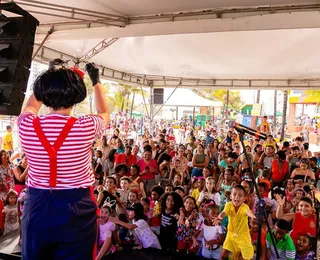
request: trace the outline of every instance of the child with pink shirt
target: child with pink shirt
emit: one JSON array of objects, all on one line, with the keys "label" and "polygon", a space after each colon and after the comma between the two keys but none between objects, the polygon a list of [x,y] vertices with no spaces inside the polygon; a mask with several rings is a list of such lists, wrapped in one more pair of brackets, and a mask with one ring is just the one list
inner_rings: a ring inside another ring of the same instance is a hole
[{"label": "child with pink shirt", "polygon": [[101,260],[105,255],[113,253],[117,250],[115,248],[112,244],[112,234],[115,230],[116,227],[114,223],[109,220],[111,209],[109,206],[103,205],[100,210],[99,231],[99,252],[97,258],[96,256],[96,260]]}]

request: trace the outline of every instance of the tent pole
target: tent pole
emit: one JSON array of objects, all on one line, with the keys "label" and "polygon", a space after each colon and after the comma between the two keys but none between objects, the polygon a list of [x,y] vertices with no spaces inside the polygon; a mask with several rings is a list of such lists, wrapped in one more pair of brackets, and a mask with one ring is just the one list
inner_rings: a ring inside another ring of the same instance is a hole
[{"label": "tent pole", "polygon": [[34,60],[38,53],[41,49],[44,44],[48,38],[54,31],[53,27],[52,26],[50,30],[49,30],[44,38],[40,44],[37,49],[34,53],[32,57],[32,60]]},{"label": "tent pole", "polygon": [[192,115],[193,128],[195,127],[195,107],[193,107],[193,117]]},{"label": "tent pole", "polygon": [[152,125],[154,114],[153,116],[153,111],[154,95],[154,91],[153,91],[154,89],[152,85],[150,87],[150,107],[149,120],[150,124],[149,129],[150,134],[153,135],[153,129]]},{"label": "tent pole", "polygon": [[178,109],[179,111],[179,106],[176,106],[176,120],[179,120],[178,115],[179,117],[178,111],[179,113]]}]

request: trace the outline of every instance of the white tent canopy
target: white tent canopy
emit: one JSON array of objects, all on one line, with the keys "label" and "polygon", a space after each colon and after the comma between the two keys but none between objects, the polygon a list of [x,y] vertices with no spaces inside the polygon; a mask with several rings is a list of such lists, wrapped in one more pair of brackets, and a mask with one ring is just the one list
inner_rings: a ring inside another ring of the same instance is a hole
[{"label": "white tent canopy", "polygon": [[37,61],[45,62],[57,57],[76,61],[89,60],[101,65],[101,73],[105,78],[133,84],[141,84],[145,86],[205,88],[272,89],[320,89],[320,54],[318,50],[320,42],[320,5],[318,1],[278,0],[245,0],[241,1],[231,0],[174,0],[117,0],[71,0],[67,1],[57,0],[31,1],[16,0],[18,4],[40,20],[40,25],[37,32],[35,51]]},{"label": "white tent canopy", "polygon": [[173,106],[194,107],[222,107],[222,102],[220,101],[212,101],[199,96],[192,92],[192,90],[188,89],[177,89],[173,92],[168,89],[169,90],[164,92],[164,96],[165,106]]}]

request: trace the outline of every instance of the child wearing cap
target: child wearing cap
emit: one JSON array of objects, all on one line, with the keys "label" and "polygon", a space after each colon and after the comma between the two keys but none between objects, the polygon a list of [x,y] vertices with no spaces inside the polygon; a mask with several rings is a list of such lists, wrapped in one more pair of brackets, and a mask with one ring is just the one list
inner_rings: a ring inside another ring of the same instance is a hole
[{"label": "child wearing cap", "polygon": [[[294,260],[295,258],[295,247],[293,241],[289,235],[287,233],[289,228],[289,224],[286,220],[280,219],[276,222],[276,223],[273,231],[268,233],[266,239],[267,251],[267,255],[268,259],[273,260],[279,259]],[[277,258],[277,256],[275,250],[273,246],[274,241],[280,258]]]}]

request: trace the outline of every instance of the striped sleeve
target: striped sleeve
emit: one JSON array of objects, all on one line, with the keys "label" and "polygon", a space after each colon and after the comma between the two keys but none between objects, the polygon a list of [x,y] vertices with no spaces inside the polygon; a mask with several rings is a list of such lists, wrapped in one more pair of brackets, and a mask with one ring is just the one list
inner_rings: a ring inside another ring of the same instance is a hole
[{"label": "striped sleeve", "polygon": [[266,237],[266,245],[267,249],[271,249],[271,241],[270,234],[269,231]]},{"label": "striped sleeve", "polygon": [[295,246],[293,241],[289,235],[287,235],[287,242],[288,240],[286,251],[286,259],[289,260],[293,260],[295,259],[296,251]]},{"label": "striped sleeve", "polygon": [[95,139],[99,139],[104,134],[106,127],[106,123],[104,119],[101,116],[97,115],[85,115],[87,116],[80,117],[79,120],[79,124],[85,124],[89,122],[87,121],[92,121],[94,126],[95,132]]},{"label": "striped sleeve", "polygon": [[25,113],[24,113],[19,116],[17,121],[18,127],[18,129],[20,129],[20,125],[23,123],[24,124],[30,124],[28,125],[32,124],[33,120],[36,116],[36,115],[29,112]]}]

